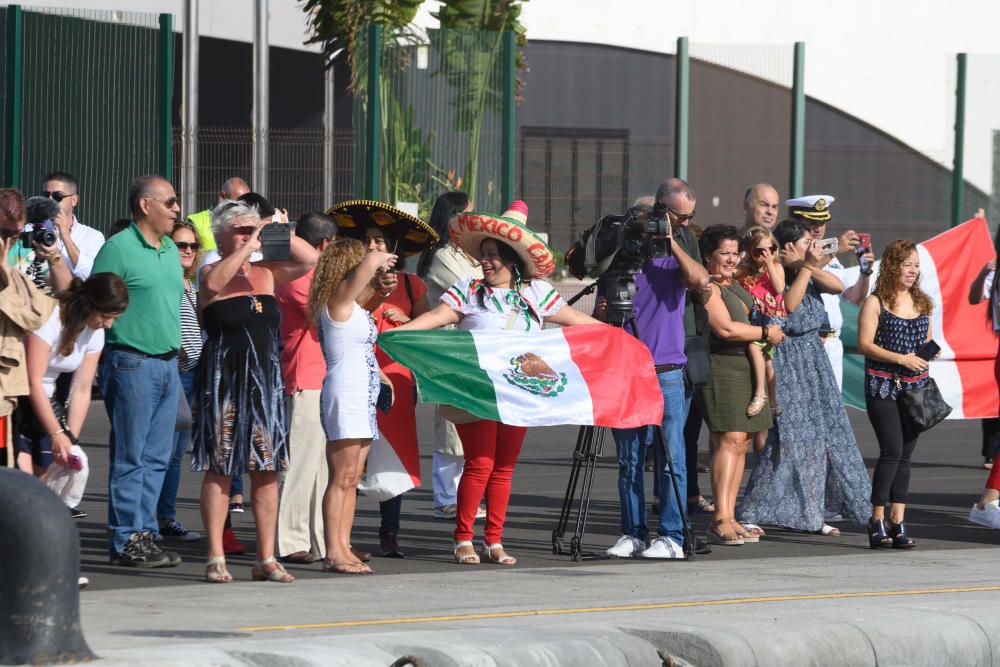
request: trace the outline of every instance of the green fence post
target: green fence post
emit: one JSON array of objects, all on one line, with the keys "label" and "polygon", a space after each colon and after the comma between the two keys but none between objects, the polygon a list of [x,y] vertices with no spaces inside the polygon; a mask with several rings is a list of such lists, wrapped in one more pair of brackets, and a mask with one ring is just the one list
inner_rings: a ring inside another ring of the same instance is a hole
[{"label": "green fence post", "polygon": [[805,60],[805,42],[796,42],[794,46],[794,54],[792,100],[792,117],[789,198],[802,197],[804,168],[805,112],[804,72]]},{"label": "green fence post", "polygon": [[501,185],[502,205],[508,204],[514,200],[515,158],[516,58],[516,47],[515,34],[512,30],[503,34],[503,66],[502,79],[503,103],[502,110],[502,148]]},{"label": "green fence post", "polygon": [[172,95],[173,91],[174,47],[172,24],[172,14],[160,13],[159,18],[159,27],[158,101],[159,105],[158,124],[158,139],[159,143],[158,158],[158,170],[161,175],[168,180],[172,180]]},{"label": "green fence post", "polygon": [[381,25],[369,25],[367,31],[367,100],[365,138],[365,198],[375,200],[379,199],[381,134],[382,129],[380,89],[381,79],[382,29]]},{"label": "green fence post", "polygon": [[5,142],[7,153],[5,160],[7,167],[3,176],[3,182],[10,187],[20,188],[21,174],[22,107],[23,31],[23,11],[20,5],[9,5],[7,9],[6,57],[8,70],[5,91],[7,101],[6,116],[4,120]]},{"label": "green fence post", "polygon": [[689,85],[690,77],[688,47],[688,37],[678,37],[676,55],[675,134],[674,176],[687,181],[688,175],[688,135],[689,113]]},{"label": "green fence post", "polygon": [[957,66],[956,99],[954,133],[954,154],[952,178],[951,209],[951,228],[960,224],[964,205],[964,141],[967,53],[958,53],[957,58]]}]

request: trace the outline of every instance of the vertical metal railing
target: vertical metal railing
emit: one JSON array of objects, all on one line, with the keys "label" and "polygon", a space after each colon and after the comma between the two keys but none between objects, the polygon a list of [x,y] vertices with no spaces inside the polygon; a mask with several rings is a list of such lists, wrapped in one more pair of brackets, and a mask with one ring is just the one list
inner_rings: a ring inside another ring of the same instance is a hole
[{"label": "vertical metal railing", "polygon": [[957,75],[955,97],[954,144],[951,196],[950,224],[953,228],[963,221],[964,193],[965,188],[964,175],[964,145],[967,57],[967,53],[958,53],[956,59],[956,71]]},{"label": "vertical metal railing", "polygon": [[805,113],[806,103],[804,86],[805,48],[805,42],[796,42],[794,48],[793,82],[792,91],[792,119],[791,142],[789,196],[794,198],[802,195],[804,175],[805,143]]},{"label": "vertical metal railing", "polygon": [[676,68],[675,119],[675,136],[674,175],[678,178],[686,180],[688,176],[689,109],[690,99],[690,69],[688,43],[688,37],[678,37],[677,41]]},{"label": "vertical metal railing", "polygon": [[160,14],[159,19],[158,108],[158,172],[165,177],[169,179],[172,172],[172,106],[173,84],[173,16],[169,14]]},{"label": "vertical metal railing", "polygon": [[21,6],[10,4],[7,8],[6,23],[7,32],[6,39],[7,43],[6,56],[7,79],[5,90],[6,97],[5,132],[5,148],[8,153],[5,157],[6,171],[3,175],[4,184],[11,187],[21,187],[21,147],[22,129],[21,124],[23,99],[22,94],[23,38],[23,12]]}]

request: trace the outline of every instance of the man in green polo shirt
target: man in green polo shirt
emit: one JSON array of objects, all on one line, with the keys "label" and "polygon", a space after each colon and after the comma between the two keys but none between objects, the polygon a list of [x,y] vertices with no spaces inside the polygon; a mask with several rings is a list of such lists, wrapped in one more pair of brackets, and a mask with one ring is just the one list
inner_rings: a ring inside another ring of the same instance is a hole
[{"label": "man in green polo shirt", "polygon": [[[217,246],[211,226],[211,208],[189,215],[186,219],[194,225],[200,241],[202,250],[206,252],[215,250]],[[248,185],[242,178],[232,177],[224,182],[218,194],[218,201],[236,200],[251,191]]]},{"label": "man in green polo shirt", "polygon": [[169,235],[180,214],[177,197],[169,181],[159,176],[141,176],[129,187],[128,200],[134,223],[108,240],[95,259],[93,273],[112,272],[122,277],[128,286],[129,306],[108,332],[98,380],[111,424],[109,486],[109,551],[112,564],[145,568],[178,565],[180,556],[160,550],[155,541],[158,531],[155,510],[173,448],[174,427],[181,387],[175,358],[180,345],[179,305],[185,288],[178,252]]}]

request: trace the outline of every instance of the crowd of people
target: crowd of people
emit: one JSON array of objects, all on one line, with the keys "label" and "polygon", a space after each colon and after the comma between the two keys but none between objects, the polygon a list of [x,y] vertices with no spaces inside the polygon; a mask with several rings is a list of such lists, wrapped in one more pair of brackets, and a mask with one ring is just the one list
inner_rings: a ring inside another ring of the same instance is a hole
[{"label": "crowd of people", "polygon": [[[370,452],[388,446],[407,470],[420,470],[413,373],[379,348],[378,335],[389,330],[463,329],[535,332],[547,325],[586,326],[607,320],[606,298],[599,293],[592,315],[576,311],[546,279],[555,263],[551,248],[527,225],[528,206],[514,201],[503,214],[474,213],[468,195],[450,191],[439,196],[428,222],[380,201],[353,200],[298,217],[285,254],[274,260],[261,251],[266,226],[289,224],[288,216],[235,176],[222,184],[216,205],[183,219],[171,182],[160,176],[139,176],[127,191],[131,218],[115,224],[109,239],[74,216],[81,195],[73,175],[56,171],[43,179],[41,195],[59,205],[54,218],[33,225],[54,232],[54,244],[26,229],[25,199],[17,189],[0,189],[0,236],[7,259],[0,274],[1,325],[4,453],[8,464],[45,479],[55,471],[76,471],[78,485],[86,482],[86,456],[78,444],[96,380],[109,420],[108,556],[113,565],[142,568],[171,567],[182,561],[163,539],[201,540],[176,517],[177,492],[186,453],[201,477],[200,510],[207,551],[206,582],[231,583],[226,557],[247,550],[233,535],[230,513],[243,510],[243,476],[248,476],[256,538],[253,580],[292,583],[284,564],[321,562],[325,572],[371,574],[370,555],[351,542],[357,498]],[[833,196],[817,195],[788,200],[789,219],[779,221],[779,194],[771,184],[756,184],[745,192],[743,225],[695,226],[695,191],[681,179],[669,179],[629,211],[639,220],[665,210],[672,252],[646,261],[635,277],[634,317],[638,336],[651,353],[663,398],[663,428],[613,429],[619,468],[621,535],[608,556],[671,559],[762,540],[767,525],[837,537],[839,519],[866,526],[871,548],[913,548],[904,520],[911,463],[919,435],[904,404],[906,393],[927,388],[933,303],[920,287],[919,256],[914,242],[898,239],[885,248],[875,286],[870,285],[875,260],[869,237],[847,230],[826,248]],[[435,517],[455,522],[452,552],[457,564],[517,564],[502,542],[513,472],[527,430],[440,405],[435,412],[432,475]],[[865,358],[865,402],[881,453],[870,482],[842,401],[841,299],[861,305],[857,349]],[[380,500],[379,556],[403,558],[400,536],[403,496],[419,479],[394,490],[369,479],[364,490]],[[969,520],[1000,529],[1000,468],[995,466]],[[970,302],[988,301],[994,330],[1000,333],[1000,292],[992,260],[970,287]],[[698,488],[697,447],[703,423],[710,433],[712,499]],[[648,531],[645,472],[652,467],[658,522],[655,537]],[[712,515],[705,539],[689,544],[691,514]],[[844,284],[849,272],[837,256],[860,267],[851,285]],[[474,544],[476,518],[486,519],[482,544]],[[753,453],[748,483],[739,493],[749,451]],[[64,498],[78,518],[79,491]],[[672,486],[688,499],[681,508]],[[409,273],[407,257],[421,258]]]}]

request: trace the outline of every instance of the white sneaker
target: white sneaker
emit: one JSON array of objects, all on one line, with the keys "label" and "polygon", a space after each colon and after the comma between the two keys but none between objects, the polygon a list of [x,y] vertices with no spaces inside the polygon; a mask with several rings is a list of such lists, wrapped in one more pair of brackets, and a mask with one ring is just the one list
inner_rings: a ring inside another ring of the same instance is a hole
[{"label": "white sneaker", "polygon": [[616,544],[605,551],[608,556],[619,558],[630,558],[634,557],[640,552],[645,549],[645,543],[641,540],[624,534],[616,543]]},{"label": "white sneaker", "polygon": [[668,559],[684,559],[683,548],[668,537],[658,537],[652,541],[649,547],[640,553],[640,557],[645,558]]},{"label": "white sneaker", "polygon": [[981,510],[976,502],[972,507],[969,514],[969,521],[989,528],[1000,529],[1000,498],[987,503]]}]

